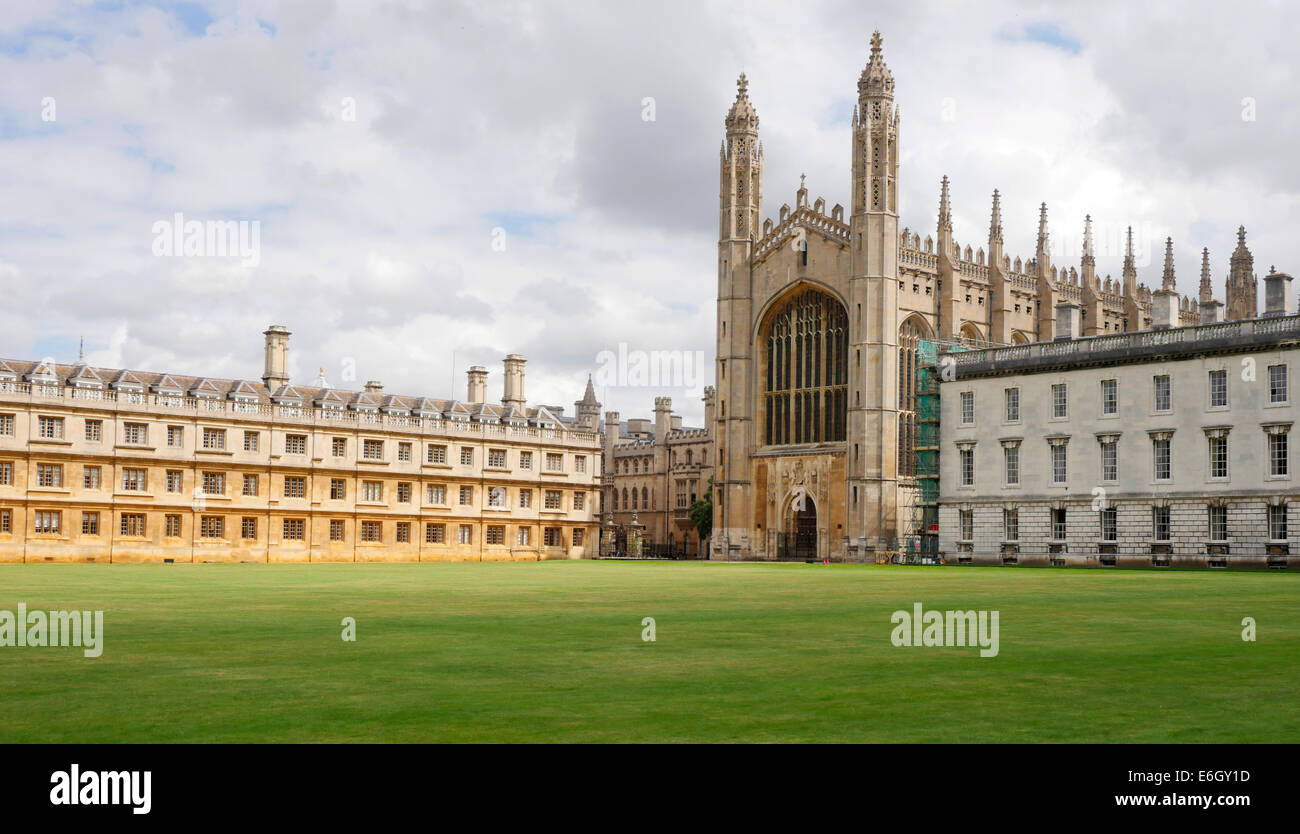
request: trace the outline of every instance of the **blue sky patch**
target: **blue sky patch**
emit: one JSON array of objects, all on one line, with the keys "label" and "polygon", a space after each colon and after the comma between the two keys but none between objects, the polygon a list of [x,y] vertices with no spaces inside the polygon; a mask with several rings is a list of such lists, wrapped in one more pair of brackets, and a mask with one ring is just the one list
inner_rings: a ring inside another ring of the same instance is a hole
[{"label": "blue sky patch", "polygon": [[997,37],[1006,41],[1035,43],[1059,50],[1072,55],[1080,52],[1083,44],[1078,38],[1062,29],[1060,25],[1052,22],[1036,22],[1013,28],[1003,29]]}]

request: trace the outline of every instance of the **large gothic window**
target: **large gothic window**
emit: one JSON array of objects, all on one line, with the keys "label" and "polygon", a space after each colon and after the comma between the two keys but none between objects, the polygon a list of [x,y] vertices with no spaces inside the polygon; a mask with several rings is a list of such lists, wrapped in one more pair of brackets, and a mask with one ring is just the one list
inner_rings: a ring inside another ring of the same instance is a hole
[{"label": "large gothic window", "polygon": [[782,445],[842,441],[846,438],[848,326],[846,312],[838,301],[823,292],[808,290],[795,294],[769,315],[766,331],[766,374],[764,394],[765,445]]},{"label": "large gothic window", "polygon": [[914,453],[916,442],[916,404],[919,368],[918,359],[918,347],[921,340],[929,338],[928,329],[916,317],[908,318],[900,330],[898,362],[898,473],[900,477],[912,477],[916,475],[916,457]]}]

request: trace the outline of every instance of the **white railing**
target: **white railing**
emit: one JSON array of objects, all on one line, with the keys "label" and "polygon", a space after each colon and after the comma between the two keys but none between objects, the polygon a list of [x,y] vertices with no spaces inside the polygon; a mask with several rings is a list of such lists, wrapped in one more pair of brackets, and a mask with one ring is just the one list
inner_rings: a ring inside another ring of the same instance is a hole
[{"label": "white railing", "polygon": [[1080,359],[1107,354],[1123,353],[1141,349],[1168,347],[1184,347],[1190,349],[1216,341],[1249,342],[1265,337],[1293,335],[1300,338],[1300,316],[1278,316],[1157,330],[1047,342],[1039,342],[1019,346],[954,352],[950,353],[957,367],[971,366],[984,363],[1031,359],[1053,360],[1067,357]]}]

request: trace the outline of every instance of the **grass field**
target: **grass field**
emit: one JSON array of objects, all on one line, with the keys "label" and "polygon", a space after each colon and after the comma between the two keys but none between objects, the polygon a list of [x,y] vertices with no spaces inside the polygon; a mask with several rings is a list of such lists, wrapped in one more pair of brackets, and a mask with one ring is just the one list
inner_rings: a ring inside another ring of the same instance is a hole
[{"label": "grass field", "polygon": [[[1300,742],[1300,577],[1295,574],[793,565],[557,562],[540,564],[128,566],[0,566],[0,609],[104,609],[104,655],[91,660],[75,648],[0,647],[0,742],[722,741],[1036,742]],[[891,645],[891,613],[919,601],[928,609],[1000,610],[1000,655],[982,659],[975,648],[905,648]],[[657,622],[657,642],[643,642],[641,620],[649,615]],[[341,640],[341,619],[357,619],[357,642]],[[1243,642],[1241,620],[1257,620],[1258,641]]]}]

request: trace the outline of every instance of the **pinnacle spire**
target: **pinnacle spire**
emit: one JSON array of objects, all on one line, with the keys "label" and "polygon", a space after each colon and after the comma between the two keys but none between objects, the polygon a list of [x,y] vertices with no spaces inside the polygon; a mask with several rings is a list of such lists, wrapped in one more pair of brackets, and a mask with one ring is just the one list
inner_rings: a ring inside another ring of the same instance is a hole
[{"label": "pinnacle spire", "polygon": [[996,242],[1000,242],[1003,240],[999,190],[995,189],[993,193],[989,237],[990,243]]},{"label": "pinnacle spire", "polygon": [[1199,297],[1199,301],[1204,302],[1209,302],[1213,300],[1213,292],[1211,272],[1209,257],[1208,247],[1204,247],[1202,255],[1202,263],[1200,276]]},{"label": "pinnacle spire", "polygon": [[1238,243],[1230,258],[1225,297],[1226,307],[1226,320],[1232,320],[1252,318],[1258,315],[1257,300],[1257,279],[1253,271],[1253,255],[1245,244],[1246,233],[1243,225],[1238,231]]},{"label": "pinnacle spire", "polygon": [[1162,290],[1173,291],[1176,287],[1172,241],[1172,237],[1167,237],[1166,242],[1164,265],[1162,276]]},{"label": "pinnacle spire", "polygon": [[941,182],[941,195],[939,209],[939,230],[944,230],[951,231],[952,227],[949,191],[949,179],[947,175],[943,175]]},{"label": "pinnacle spire", "polygon": [[737,93],[736,98],[726,117],[725,122],[729,132],[742,131],[757,133],[759,119],[747,93],[748,83],[745,73],[741,72],[737,80]]},{"label": "pinnacle spire", "polygon": [[1037,243],[1037,249],[1039,253],[1045,252],[1049,244],[1049,235],[1047,221],[1047,207],[1044,201],[1040,207],[1040,216]]},{"label": "pinnacle spire", "polygon": [[858,87],[860,100],[873,96],[878,96],[892,99],[894,83],[891,73],[884,61],[882,53],[882,40],[879,30],[875,30],[871,38],[871,49],[869,62],[860,77]]},{"label": "pinnacle spire", "polygon": [[1094,258],[1092,228],[1092,223],[1090,215],[1085,215],[1085,220],[1082,247],[1082,263],[1086,265],[1094,262]]}]

